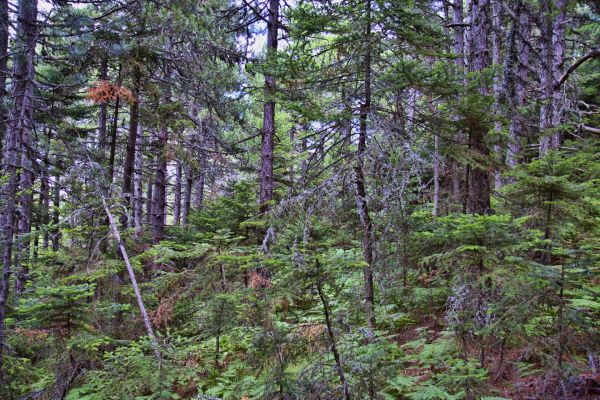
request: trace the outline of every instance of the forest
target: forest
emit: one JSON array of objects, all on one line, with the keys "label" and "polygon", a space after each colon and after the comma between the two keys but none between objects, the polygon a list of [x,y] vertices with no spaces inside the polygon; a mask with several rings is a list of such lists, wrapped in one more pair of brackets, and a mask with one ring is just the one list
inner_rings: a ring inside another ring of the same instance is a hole
[{"label": "forest", "polygon": [[396,400],[600,399],[600,2],[591,0],[0,0],[0,400]]}]

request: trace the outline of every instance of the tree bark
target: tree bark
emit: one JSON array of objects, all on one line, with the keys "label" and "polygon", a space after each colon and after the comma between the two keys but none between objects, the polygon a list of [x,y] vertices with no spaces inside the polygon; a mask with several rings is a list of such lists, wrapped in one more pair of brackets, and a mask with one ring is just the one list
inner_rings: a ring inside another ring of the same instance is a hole
[{"label": "tree bark", "polygon": [[185,170],[185,184],[183,194],[183,200],[181,217],[182,221],[182,224],[185,228],[188,224],[188,221],[191,204],[192,191],[193,185],[193,174],[190,167],[186,165]]},{"label": "tree bark", "polygon": [[50,236],[52,244],[52,250],[56,252],[60,249],[60,244],[61,234],[58,225],[60,221],[60,172],[57,166],[55,172],[53,191],[53,204],[52,221],[53,227],[50,233]]},{"label": "tree bark", "polygon": [[[490,190],[489,173],[487,167],[489,152],[486,142],[485,137],[487,130],[483,123],[478,123],[469,131],[469,145],[472,155],[478,162],[469,164],[469,174],[467,211],[476,214],[488,214],[490,211]],[[474,0],[471,4],[471,21],[470,48],[472,52],[470,56],[471,60],[471,70],[474,72],[481,72],[489,65],[488,56],[488,26],[489,0]],[[488,95],[488,88],[482,87],[478,90],[482,96]]]},{"label": "tree bark", "polygon": [[[495,69],[493,80],[494,108],[494,131],[496,138],[500,137],[502,129],[501,114],[502,81],[499,67],[501,63],[502,19],[502,11],[501,0],[492,0],[492,64]],[[494,170],[494,186],[497,191],[502,185],[501,169],[498,165],[503,164],[504,152],[500,144],[495,144],[494,149],[495,156],[498,157],[497,164]]]},{"label": "tree bark", "polygon": [[[123,196],[125,203],[125,209],[129,210],[130,205],[133,203],[131,200],[133,196],[133,186],[134,164],[136,159],[136,155],[138,131],[138,126],[140,103],[141,72],[136,59],[133,71],[133,92],[134,100],[130,106],[130,121],[129,128],[126,151],[123,167]],[[121,215],[121,225],[126,228],[130,225],[127,211]]]},{"label": "tree bark", "polygon": [[[265,99],[263,115],[261,158],[260,183],[259,202],[262,213],[268,211],[269,207],[269,203],[273,197],[274,184],[273,169],[275,128],[275,102],[274,98],[276,87],[275,77],[269,74],[265,75],[264,91]],[[267,63],[274,63],[277,55],[279,19],[279,0],[269,0],[269,12],[267,28]]]},{"label": "tree bark", "polygon": [[[157,147],[156,162],[155,179],[153,192],[152,217],[153,239],[154,243],[157,243],[164,238],[164,230],[167,200],[166,202],[167,174],[168,130],[165,119],[161,119],[160,125],[157,137]],[[169,101],[169,96],[166,89],[164,89],[163,100],[163,106]]]},{"label": "tree bark", "polygon": [[516,166],[521,155],[521,139],[525,132],[525,123],[521,108],[525,105],[528,76],[530,49],[527,43],[531,34],[531,27],[529,14],[523,2],[519,2],[519,6],[517,10],[518,14],[518,26],[516,29],[519,33],[513,40],[517,40],[516,50],[517,54],[517,70],[514,88],[514,95],[510,92],[509,97],[512,101],[511,114],[512,116],[509,127],[509,139],[506,158],[508,167],[513,168]]},{"label": "tree bark", "polygon": [[[465,80],[465,50],[463,12],[463,0],[455,0],[453,4],[454,44],[455,64],[460,75]],[[460,203],[461,198],[462,168],[462,163],[455,159],[452,162],[452,192],[453,198],[456,203]],[[460,131],[456,136],[456,141],[459,143],[464,143],[464,134]]]},{"label": "tree bark", "polygon": [[174,225],[179,226],[181,222],[181,209],[182,201],[181,197],[182,193],[182,165],[181,161],[177,161],[176,172],[176,177],[174,191],[174,201],[173,205]]},{"label": "tree bark", "polygon": [[366,147],[368,120],[371,104],[371,0],[367,0],[366,4],[367,24],[365,33],[367,42],[364,59],[364,101],[360,108],[360,121],[358,146],[354,168],[355,178],[355,197],[359,218],[363,232],[363,256],[366,264],[363,270],[364,282],[365,309],[367,322],[370,329],[375,329],[376,325],[374,305],[374,287],[372,266],[373,262],[374,242],[373,224],[370,216],[367,199],[363,169],[364,159],[364,155]]},{"label": "tree bark", "polygon": [[[147,225],[152,226],[153,218],[153,197],[154,183],[155,181],[153,175],[148,181],[148,184],[146,194],[146,221]],[[151,164],[154,164],[155,157],[151,160]]]},{"label": "tree bark", "polygon": [[[555,82],[559,81],[564,72],[565,50],[566,43],[564,34],[566,22],[567,23],[565,10],[566,4],[566,0],[555,0],[554,2],[556,15],[552,27],[552,48],[553,52],[552,61],[552,83],[553,87],[552,100],[552,127],[556,128],[564,122],[565,111],[564,104],[565,100],[562,88],[554,88]],[[555,131],[551,137],[551,146],[554,150],[560,147],[561,139],[561,135],[560,131]]]},{"label": "tree bark", "polygon": [[[98,121],[98,137],[97,148],[99,156],[100,161],[104,162],[106,152],[107,118],[107,102],[101,102],[100,105]],[[108,80],[108,56],[104,56],[101,61],[99,78],[102,82]]]},{"label": "tree bark", "polygon": [[[117,97],[115,101],[114,111],[112,124],[111,129],[111,137],[109,158],[108,173],[108,180],[110,187],[114,180],[114,172],[115,164],[116,148],[118,132],[118,123],[120,103],[120,97]],[[118,69],[117,81],[117,85],[121,85],[121,74],[122,66],[120,63]]]},{"label": "tree bark", "polygon": [[[34,65],[35,50],[37,34],[37,0],[19,0],[18,5],[17,25],[14,49],[13,73],[12,104],[9,115],[6,145],[2,159],[2,171],[8,176],[7,182],[2,188],[1,193],[5,202],[4,211],[0,216],[0,222],[2,229],[2,277],[0,283],[0,382],[4,384],[3,351],[5,343],[5,328],[6,306],[9,290],[9,281],[11,272],[12,252],[17,205],[17,194],[20,192],[27,196],[31,195],[31,186],[33,178],[31,167],[30,148],[24,146],[30,144],[31,132],[33,128],[33,91],[35,74]],[[31,204],[21,199],[21,206],[30,207],[25,212],[25,224],[30,224],[29,218],[31,210]],[[20,172],[24,160],[28,164],[21,174],[27,176],[23,179]]]},{"label": "tree bark", "polygon": [[436,217],[439,213],[439,207],[440,185],[440,166],[439,137],[436,133],[434,136],[434,154],[433,167],[434,181],[433,204],[432,215]]},{"label": "tree bark", "polygon": [[134,165],[133,178],[133,207],[134,229],[134,233],[136,237],[140,237],[143,232],[143,184],[142,175],[144,163],[143,146],[143,125],[138,120],[137,129],[137,133]]},{"label": "tree bark", "polygon": [[9,15],[8,0],[0,0],[0,155],[3,154],[3,148],[6,131],[7,118],[7,110],[5,106],[6,98],[7,96],[6,83],[8,75],[8,59],[9,21]]},{"label": "tree bark", "polygon": [[[337,345],[330,314],[330,306],[327,297],[323,290],[323,284],[319,279],[317,282],[317,289],[323,308],[327,331],[330,344],[330,348],[336,364],[336,369],[342,386],[344,399],[346,400],[350,400],[349,387],[344,374],[343,367]],[[319,262],[317,259],[317,268],[319,268]]]},{"label": "tree bark", "polygon": [[142,319],[146,332],[150,339],[157,359],[160,359],[160,353],[158,345],[149,317],[147,313],[134,271],[129,259],[128,254],[123,243],[114,218],[108,206],[104,197],[102,197],[102,203],[106,213],[112,233],[119,248],[119,252],[124,262],[130,278],[134,292],[142,318]]},{"label": "tree bark", "polygon": [[541,156],[547,154],[551,147],[551,138],[548,134],[548,130],[552,127],[553,115],[552,117],[553,109],[553,72],[552,31],[551,8],[548,1],[542,2],[543,7],[541,19],[540,33],[541,49],[540,53],[541,57],[539,70],[540,84],[542,91],[539,125],[541,136],[539,147],[539,152]]},{"label": "tree bark", "polygon": [[205,183],[206,177],[205,166],[203,162],[195,181],[195,194],[194,198],[193,207],[197,210],[201,209],[204,201]]}]

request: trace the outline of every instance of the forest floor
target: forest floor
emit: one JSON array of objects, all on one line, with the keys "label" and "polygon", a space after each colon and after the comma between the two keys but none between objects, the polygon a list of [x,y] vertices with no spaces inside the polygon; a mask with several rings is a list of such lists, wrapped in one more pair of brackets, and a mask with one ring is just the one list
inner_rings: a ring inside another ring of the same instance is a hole
[{"label": "forest floor", "polygon": [[[600,374],[583,374],[567,380],[562,385],[560,377],[556,373],[543,370],[541,366],[534,363],[524,374],[519,368],[525,359],[528,351],[527,346],[516,348],[510,348],[500,351],[499,347],[489,350],[485,357],[485,366],[490,372],[489,389],[504,398],[515,400],[535,400],[600,399]],[[425,338],[427,343],[431,343],[441,338],[444,327],[442,313],[424,316],[418,323],[397,332],[394,339],[400,346],[420,338]],[[415,377],[422,381],[427,380],[432,374],[434,368],[426,368],[415,363],[411,363],[408,368],[403,371],[403,375]],[[479,358],[478,349],[472,349],[468,351],[468,358]],[[416,351],[405,347],[406,354],[416,353]]]}]

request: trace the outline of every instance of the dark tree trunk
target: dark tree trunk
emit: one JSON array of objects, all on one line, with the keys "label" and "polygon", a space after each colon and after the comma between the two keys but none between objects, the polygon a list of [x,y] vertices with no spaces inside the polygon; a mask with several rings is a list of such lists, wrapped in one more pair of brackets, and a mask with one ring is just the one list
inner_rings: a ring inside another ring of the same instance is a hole
[{"label": "dark tree trunk", "polygon": [[153,221],[153,200],[154,180],[152,176],[148,181],[148,184],[146,194],[146,221],[147,225],[151,225]]},{"label": "dark tree trunk", "polygon": [[363,255],[366,264],[364,268],[364,286],[365,308],[368,325],[371,329],[375,329],[376,324],[374,306],[374,287],[372,266],[373,262],[374,240],[373,224],[370,216],[367,199],[363,169],[364,159],[364,155],[366,148],[368,117],[371,105],[371,0],[367,0],[366,5],[367,20],[366,35],[367,44],[366,48],[364,66],[364,102],[360,108],[360,121],[358,146],[354,168],[355,176],[355,197],[359,218],[363,231]]},{"label": "dark tree trunk", "polygon": [[[464,52],[465,51],[463,20],[463,0],[455,0],[453,4],[453,23],[455,24],[454,31],[454,45],[455,63],[460,74],[464,80],[465,58]],[[452,192],[454,201],[459,203],[461,198],[462,166],[458,160],[452,160]],[[457,142],[464,143],[463,133],[459,133],[456,137]]]},{"label": "dark tree trunk", "polygon": [[[116,150],[118,131],[118,123],[120,103],[120,97],[116,97],[113,118],[111,129],[111,137],[109,158],[108,173],[108,183],[110,187],[113,182],[114,178],[115,158],[116,154]],[[122,66],[120,63],[118,69],[117,85],[121,85],[121,72]]]},{"label": "dark tree trunk", "polygon": [[[107,102],[101,102],[100,107],[98,121],[98,152],[100,161],[104,163],[106,151],[107,119]],[[108,80],[108,58],[106,55],[101,61],[99,78],[102,82],[102,80]]]},{"label": "dark tree trunk", "polygon": [[204,201],[204,197],[206,176],[206,165],[202,160],[201,167],[195,182],[195,194],[193,203],[193,207],[197,210],[201,209]]},{"label": "dark tree trunk", "polygon": [[[342,386],[344,400],[350,400],[349,388],[346,380],[340,355],[337,346],[335,335],[333,328],[332,319],[330,315],[330,307],[328,299],[323,289],[323,284],[319,279],[317,282],[317,291],[322,304],[331,352],[334,358],[339,379]],[[317,268],[320,268],[319,262],[317,259]]]},{"label": "dark tree trunk", "polygon": [[50,221],[50,194],[49,173],[47,165],[44,166],[43,174],[41,180],[41,196],[42,200],[41,207],[41,222],[43,229],[43,239],[42,246],[44,250],[47,250],[49,246],[49,236],[48,225]]},{"label": "dark tree trunk", "polygon": [[552,18],[551,16],[552,10],[548,1],[542,2],[543,7],[540,25],[540,33],[541,49],[540,54],[541,58],[539,71],[540,83],[542,94],[540,110],[540,118],[539,125],[541,136],[539,150],[540,155],[546,155],[551,147],[551,138],[548,131],[552,126],[553,114],[553,69],[552,32]]},{"label": "dark tree trunk", "polygon": [[[10,109],[6,143],[2,160],[2,171],[7,177],[7,183],[3,186],[1,191],[4,204],[4,211],[0,216],[0,222],[2,230],[2,277],[0,283],[0,380],[4,385],[3,353],[5,342],[5,321],[11,269],[13,240],[17,205],[17,193],[21,192],[23,196],[31,196],[31,186],[33,178],[31,167],[30,148],[30,139],[33,126],[33,91],[35,74],[34,67],[34,62],[37,33],[36,21],[37,17],[37,0],[19,0],[18,5],[17,25],[14,49],[13,75],[14,81],[12,92],[12,105]],[[29,220],[31,204],[21,198],[21,206],[29,207],[24,214],[26,227],[31,225]],[[27,164],[22,174],[27,176],[22,178],[19,172],[24,160]]]},{"label": "dark tree trunk", "polygon": [[[528,78],[529,60],[530,49],[528,43],[531,33],[531,29],[529,13],[522,1],[520,1],[517,9],[518,21],[513,23],[518,25],[512,28],[519,34],[513,34],[511,39],[515,44],[509,44],[515,47],[517,64],[514,86],[509,89],[508,97],[512,101],[511,114],[512,116],[509,127],[509,139],[506,160],[509,167],[514,168],[517,164],[521,156],[521,141],[525,132],[525,122],[521,109],[525,104]],[[513,58],[511,55],[508,61],[512,63]],[[515,68],[511,64],[510,69]]]},{"label": "dark tree trunk", "polygon": [[182,217],[181,215],[182,220],[182,224],[184,227],[188,225],[188,221],[191,204],[192,191],[193,185],[193,174],[190,168],[186,166],[185,171],[185,184],[183,194]]},{"label": "dark tree trunk", "polygon": [[6,131],[6,124],[7,110],[5,106],[6,98],[7,96],[6,83],[8,75],[8,57],[9,21],[9,17],[8,0],[0,0],[0,155],[3,154],[3,147]]},{"label": "dark tree trunk", "polygon": [[142,124],[138,122],[134,168],[133,179],[133,213],[135,232],[136,237],[139,237],[143,232],[143,174],[142,176],[144,162],[143,147],[143,129]]},{"label": "dark tree trunk", "polygon": [[[273,197],[274,184],[273,169],[274,148],[275,126],[275,102],[274,98],[276,87],[275,77],[269,74],[265,76],[264,93],[265,97],[262,132],[261,160],[259,201],[262,212],[269,210],[269,203]],[[267,31],[267,63],[273,63],[277,54],[279,18],[279,0],[269,0],[269,11]]]},{"label": "dark tree trunk", "polygon": [[[494,110],[494,130],[495,136],[500,137],[502,132],[501,111],[502,85],[502,79],[500,71],[502,43],[502,11],[501,0],[492,0],[492,64],[495,69],[493,80]],[[497,159],[497,165],[494,170],[495,182],[494,188],[497,190],[502,187],[502,180],[500,164],[503,164],[505,152],[499,143],[494,146],[494,152]]]},{"label": "dark tree trunk", "polygon": [[[554,4],[556,9],[554,11],[556,14],[552,27],[552,47],[553,52],[552,61],[552,86],[558,81],[564,72],[565,50],[566,43],[564,33],[567,22],[565,10],[566,4],[566,0],[555,0]],[[564,94],[560,88],[556,88],[552,94],[552,127],[557,127],[564,122],[565,109],[564,108]],[[561,135],[560,131],[555,131],[551,137],[550,146],[554,149],[559,148],[561,141]]]},{"label": "dark tree trunk", "polygon": [[181,222],[181,209],[182,201],[181,197],[182,191],[182,162],[178,160],[176,168],[176,177],[174,191],[174,201],[173,205],[174,225],[179,226]]},{"label": "dark tree trunk", "polygon": [[60,172],[58,168],[56,168],[56,173],[54,178],[53,195],[53,202],[52,223],[54,226],[51,231],[50,234],[52,245],[52,251],[58,251],[60,246],[60,241],[61,237],[60,230],[58,227],[60,220]]},{"label": "dark tree trunk", "polygon": [[[138,134],[139,105],[140,98],[141,72],[136,62],[133,73],[133,94],[135,101],[130,104],[130,121],[125,158],[123,165],[123,196],[126,208],[128,211],[132,203],[133,191],[133,185],[134,165],[136,157],[136,146]],[[130,225],[127,211],[121,215],[121,225],[126,228]]]},{"label": "dark tree trunk", "polygon": [[[488,214],[490,210],[490,179],[487,165],[489,161],[489,152],[486,141],[487,126],[481,121],[469,131],[469,145],[472,156],[479,162],[470,164],[469,174],[467,211],[476,214]],[[471,23],[470,48],[472,52],[471,57],[471,71],[480,72],[489,66],[488,47],[489,0],[474,0],[471,4]],[[488,90],[485,86],[478,89],[482,95],[488,95]]]}]

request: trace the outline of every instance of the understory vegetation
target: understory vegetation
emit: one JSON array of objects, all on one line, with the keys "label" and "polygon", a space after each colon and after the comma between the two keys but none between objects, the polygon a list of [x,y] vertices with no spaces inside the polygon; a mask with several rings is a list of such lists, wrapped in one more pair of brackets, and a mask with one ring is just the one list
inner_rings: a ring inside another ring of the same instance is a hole
[{"label": "understory vegetation", "polygon": [[127,400],[131,399],[314,400],[590,399],[600,395],[600,9],[595,1],[576,0],[236,1],[60,1],[38,4],[36,0],[0,1],[0,140],[2,157],[0,211],[2,274],[0,285],[0,399]]}]

